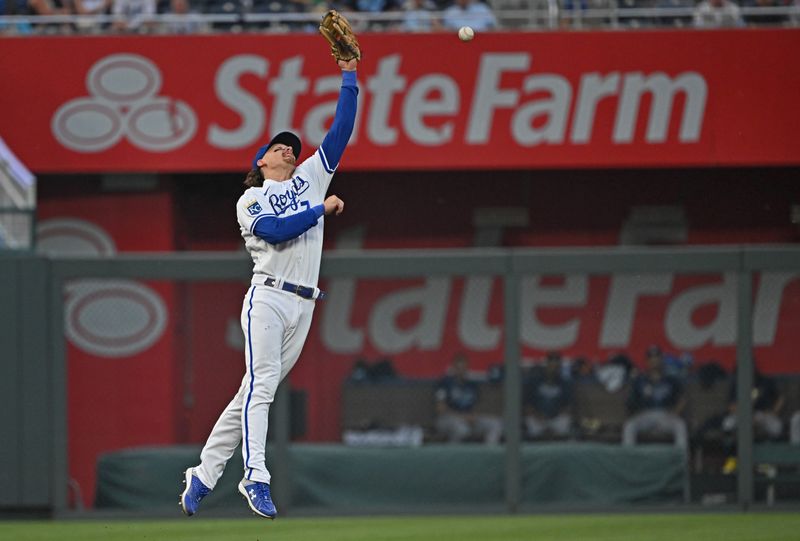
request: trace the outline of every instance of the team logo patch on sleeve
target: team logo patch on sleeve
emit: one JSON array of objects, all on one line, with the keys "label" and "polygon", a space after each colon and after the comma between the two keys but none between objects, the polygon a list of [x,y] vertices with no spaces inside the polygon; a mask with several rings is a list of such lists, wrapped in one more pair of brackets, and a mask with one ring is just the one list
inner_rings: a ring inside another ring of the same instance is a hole
[{"label": "team logo patch on sleeve", "polygon": [[246,207],[247,211],[251,216],[255,216],[262,212],[262,208],[257,200],[254,199],[247,202],[247,206]]}]

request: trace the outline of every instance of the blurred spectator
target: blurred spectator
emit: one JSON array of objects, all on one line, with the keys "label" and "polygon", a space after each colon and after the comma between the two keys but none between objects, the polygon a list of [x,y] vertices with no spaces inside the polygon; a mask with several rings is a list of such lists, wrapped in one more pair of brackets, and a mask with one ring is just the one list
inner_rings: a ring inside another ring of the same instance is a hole
[{"label": "blurred spectator", "polygon": [[463,26],[470,26],[476,31],[492,29],[497,27],[497,21],[495,16],[491,9],[485,4],[477,0],[454,0],[454,3],[444,10],[443,15],[443,26],[448,29],[457,30]]},{"label": "blurred spectator", "polygon": [[502,383],[505,377],[505,366],[501,363],[493,363],[487,368],[486,378],[488,382],[497,384]]},{"label": "blurred spectator", "polygon": [[634,365],[625,353],[618,353],[609,358],[606,362],[594,369],[594,374],[596,378],[608,392],[614,393],[620,390],[628,381]]},{"label": "blurred spectator", "polygon": [[0,0],[0,15],[6,16],[15,15],[24,15],[28,13],[27,7],[28,3],[24,0]]},{"label": "blurred spectator", "polygon": [[[265,14],[274,15],[278,14],[301,13],[314,10],[316,4],[310,0],[211,0],[214,6],[213,11],[219,13],[231,14],[242,13]],[[286,32],[303,31],[312,31],[312,26],[309,22],[282,20],[278,19],[267,21],[253,21],[241,26],[242,23],[235,23],[231,26],[215,22],[215,27],[237,32],[243,30],[263,31],[268,28],[274,31]],[[313,31],[317,31],[319,23],[314,23]]]},{"label": "blurred spectator", "polygon": [[[756,437],[760,439],[779,439],[782,433],[784,423],[779,415],[785,401],[778,391],[777,385],[774,379],[766,376],[756,369],[754,375],[753,387],[751,393],[753,413],[753,424]],[[735,433],[737,425],[737,383],[734,377],[730,392],[728,410],[722,421],[722,428],[724,432]]]},{"label": "blurred spectator", "polygon": [[[29,12],[34,15],[49,16],[64,16],[73,14],[69,0],[28,0]],[[62,23],[58,24],[44,24],[40,26],[36,24],[39,31],[68,34],[72,32],[72,26],[68,23]]]},{"label": "blurred spectator", "polygon": [[[632,7],[632,5],[626,5],[624,0],[549,0],[539,3],[545,9],[550,9],[555,3],[560,6],[559,13],[561,17],[560,24],[562,28],[572,27],[579,28],[595,28],[608,27],[612,22],[609,16],[599,16],[601,11],[615,11],[619,8]],[[638,5],[635,7],[647,7]],[[614,25],[618,24],[615,19]]]},{"label": "blurred spectator", "polygon": [[563,28],[568,28],[574,24],[577,26],[576,21],[581,21],[581,26],[583,26],[583,13],[589,8],[588,4],[588,0],[561,0],[559,13],[561,17],[559,25]]},{"label": "blurred spectator", "polygon": [[[331,9],[336,9],[333,3],[326,0],[294,0],[293,3],[295,11],[300,12],[317,13],[321,16]],[[309,27],[309,31],[318,32],[318,24],[313,22],[313,28]]]},{"label": "blurred spectator", "polygon": [[671,434],[676,446],[686,449],[688,442],[688,432],[686,422],[679,416],[685,404],[682,394],[682,386],[678,380],[665,374],[661,349],[655,345],[648,348],[646,354],[647,370],[634,378],[628,401],[628,409],[634,414],[623,425],[623,445],[635,445],[639,433]]},{"label": "blurred spectator", "polygon": [[395,0],[354,0],[354,4],[356,9],[361,12],[378,13],[395,9],[398,5]]},{"label": "blurred spectator", "polygon": [[[113,0],[74,0],[75,11],[77,15],[89,16],[108,15],[113,1]],[[83,32],[101,31],[105,25],[95,21],[90,17],[82,17],[77,20],[76,25],[79,30]]]},{"label": "blurred spectator", "polygon": [[[319,20],[321,20],[322,16],[331,9],[338,9],[334,3],[327,0],[295,0],[294,4],[298,12],[315,13],[319,15]],[[318,31],[318,22],[314,21],[312,22],[292,23],[292,27],[306,32],[317,33]],[[350,21],[352,25],[354,21]]]},{"label": "blurred spectator", "polygon": [[75,12],[79,15],[100,15],[109,13],[112,4],[112,0],[74,0]]},{"label": "blurred spectator", "polygon": [[403,30],[414,32],[427,32],[441,30],[442,26],[434,12],[436,5],[429,0],[409,0],[405,3],[404,10],[404,15],[402,25]]},{"label": "blurred spectator", "polygon": [[353,382],[365,382],[370,379],[369,366],[366,360],[362,358],[357,358],[354,362],[354,364],[349,377],[349,380]]},{"label": "blurred spectator", "polygon": [[582,10],[587,10],[589,6],[588,5],[588,0],[563,0],[562,4],[562,10],[567,11],[571,11],[579,9]]},{"label": "blurred spectator", "polygon": [[[785,14],[763,13],[757,14],[749,14],[745,16],[746,23],[754,25],[780,25],[788,21],[788,16]],[[782,0],[746,0],[743,6],[750,8],[769,8],[788,7],[787,3]]]},{"label": "blurred spectator", "polygon": [[437,431],[446,437],[449,442],[459,442],[473,437],[482,438],[486,444],[498,444],[502,435],[502,420],[496,416],[475,414],[474,409],[479,397],[479,387],[476,381],[470,379],[468,373],[468,360],[464,354],[457,354],[454,358],[449,373],[439,383],[435,391],[436,410],[437,414],[436,425]]},{"label": "blurred spectator", "polygon": [[687,15],[681,16],[662,16],[655,18],[654,22],[658,26],[675,26],[680,27],[691,26],[692,20],[691,10],[695,5],[694,0],[658,0],[656,7],[664,9],[686,9]]},{"label": "blurred spectator", "polygon": [[69,4],[65,1],[59,0],[29,0],[28,3],[31,13],[35,15],[71,15],[72,11]]},{"label": "blurred spectator", "polygon": [[620,22],[625,26],[633,28],[648,27],[653,26],[654,18],[638,15],[632,16],[628,14],[627,10],[633,10],[646,9],[655,7],[655,0],[617,0],[617,5],[620,10]]},{"label": "blurred spectator", "polygon": [[738,27],[744,25],[739,6],[731,0],[704,0],[696,6],[694,13],[694,25],[697,27],[707,28],[724,27]]},{"label": "blurred spectator", "polygon": [[800,411],[798,411],[793,413],[790,420],[790,430],[789,439],[791,444],[796,445],[800,445]]},{"label": "blurred spectator", "polygon": [[571,380],[576,380],[590,378],[594,378],[595,376],[593,363],[585,357],[581,356],[572,360],[569,364],[569,376]]},{"label": "blurred spectator", "polygon": [[662,354],[662,360],[664,372],[667,376],[673,377],[679,380],[685,380],[692,370],[694,363],[694,358],[692,354],[687,352],[684,352],[679,355],[675,355],[666,353]]},{"label": "blurred spectator", "polygon": [[198,12],[192,9],[189,0],[170,0],[168,13],[172,15],[181,16],[180,19],[174,19],[167,22],[164,29],[167,33],[174,34],[189,34],[204,33],[210,30],[209,24],[198,16]]},{"label": "blurred spectator", "polygon": [[[402,4],[403,0],[347,0],[338,3],[338,7],[332,8],[342,11],[351,10],[371,14],[378,14],[389,11],[397,11],[402,10]],[[368,18],[359,20],[350,18],[350,22],[356,32],[376,30],[383,30],[387,28],[392,24],[390,21],[376,20]]]},{"label": "blurred spectator", "polygon": [[[779,414],[784,402],[773,379],[765,376],[756,369],[751,394],[753,413],[754,438],[761,440],[775,440],[781,437],[783,427],[783,422]],[[737,464],[735,456],[736,440],[736,430],[738,425],[737,406],[737,386],[735,372],[729,394],[727,411],[708,420],[700,430],[704,432],[711,429],[720,429],[724,437],[722,444],[724,453],[728,456],[723,466],[723,473],[731,473],[736,470]]]},{"label": "blurred spectator", "polygon": [[355,361],[349,379],[354,382],[369,382],[373,383],[395,379],[397,375],[393,362],[390,358],[385,358],[379,359],[370,364],[366,359],[358,357]]},{"label": "blurred spectator", "polygon": [[537,377],[533,378],[527,395],[525,424],[528,436],[534,439],[539,438],[549,432],[558,437],[564,437],[569,436],[572,426],[571,413],[571,387],[568,381],[562,376],[562,360],[559,352],[549,352],[546,358],[543,373]]},{"label": "blurred spectator", "polygon": [[[20,15],[24,15],[28,14],[28,2],[25,0],[0,0],[0,15],[7,16]],[[13,24],[7,23],[0,23],[0,34],[12,34],[23,35],[32,33],[33,30],[30,24],[26,22],[18,22]]]},{"label": "blurred spectator", "polygon": [[152,27],[153,23],[147,21],[147,18],[156,14],[156,0],[113,0],[112,14],[117,17],[112,26],[114,30],[123,31],[145,31]]}]

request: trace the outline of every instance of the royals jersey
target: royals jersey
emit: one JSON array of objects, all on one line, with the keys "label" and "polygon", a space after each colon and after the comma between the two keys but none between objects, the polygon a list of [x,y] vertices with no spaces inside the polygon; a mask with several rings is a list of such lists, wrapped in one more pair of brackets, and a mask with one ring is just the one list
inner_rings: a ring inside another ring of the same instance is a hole
[{"label": "royals jersey", "polygon": [[295,168],[292,178],[285,181],[265,180],[263,186],[248,188],[237,202],[237,216],[246,247],[254,262],[253,272],[279,278],[291,283],[306,286],[317,287],[322,248],[324,220],[322,208],[309,212],[309,216],[297,216],[298,223],[307,220],[298,236],[267,242],[263,228],[323,204],[332,177],[353,130],[357,105],[358,86],[355,71],[345,71],[342,75],[342,85],[332,125],[316,152]]},{"label": "royals jersey", "polygon": [[269,216],[281,218],[293,215],[323,203],[333,172],[328,167],[322,147],[296,168],[291,179],[284,181],[265,180],[262,187],[252,187],[246,190],[237,202],[237,217],[246,248],[254,261],[253,274],[264,274],[302,285],[316,287],[318,281],[323,239],[324,217],[320,217],[317,224],[297,238],[275,245],[271,244],[254,234],[254,228],[259,220]]},{"label": "royals jersey", "polygon": [[444,401],[450,409],[457,411],[466,413],[471,411],[477,402],[479,397],[479,388],[476,382],[469,380],[459,380],[451,376],[447,376],[438,383],[435,393],[435,399],[438,401]]},{"label": "royals jersey", "polygon": [[678,403],[682,390],[680,383],[674,378],[669,377],[653,378],[646,374],[640,374],[633,382],[632,392],[629,398],[629,408],[635,411],[641,409],[665,409],[673,407]]}]

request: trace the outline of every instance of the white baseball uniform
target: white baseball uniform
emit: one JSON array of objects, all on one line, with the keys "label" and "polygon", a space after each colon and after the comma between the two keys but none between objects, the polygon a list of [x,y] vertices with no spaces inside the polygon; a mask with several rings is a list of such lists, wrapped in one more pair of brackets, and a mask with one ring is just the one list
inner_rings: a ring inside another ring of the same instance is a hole
[{"label": "white baseball uniform", "polygon": [[343,82],[334,122],[321,146],[295,169],[290,180],[280,181],[265,179],[263,186],[248,188],[237,202],[237,216],[246,247],[254,262],[252,283],[243,300],[241,323],[245,338],[246,372],[237,393],[218,419],[201,453],[201,464],[193,470],[203,484],[213,489],[240,441],[243,445],[244,475],[246,480],[270,483],[270,474],[266,466],[265,455],[269,409],[279,384],[295,364],[300,354],[310,327],[315,301],[321,293],[317,288],[322,249],[324,220],[322,203],[354,124],[357,90],[355,72],[343,72]]}]

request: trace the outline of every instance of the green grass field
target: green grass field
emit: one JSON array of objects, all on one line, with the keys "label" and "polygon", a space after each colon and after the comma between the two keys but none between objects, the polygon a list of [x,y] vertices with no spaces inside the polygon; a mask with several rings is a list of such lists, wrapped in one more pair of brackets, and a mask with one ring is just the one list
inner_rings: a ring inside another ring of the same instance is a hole
[{"label": "green grass field", "polygon": [[301,541],[361,541],[392,540],[415,541],[502,541],[506,540],[545,541],[797,541],[800,537],[800,513],[777,513],[721,514],[698,513],[694,514],[571,515],[473,516],[364,518],[285,518],[272,522],[255,518],[239,519],[225,519],[127,520],[0,522],[0,541],[127,541],[138,540],[159,541],[257,541],[278,540]]}]

